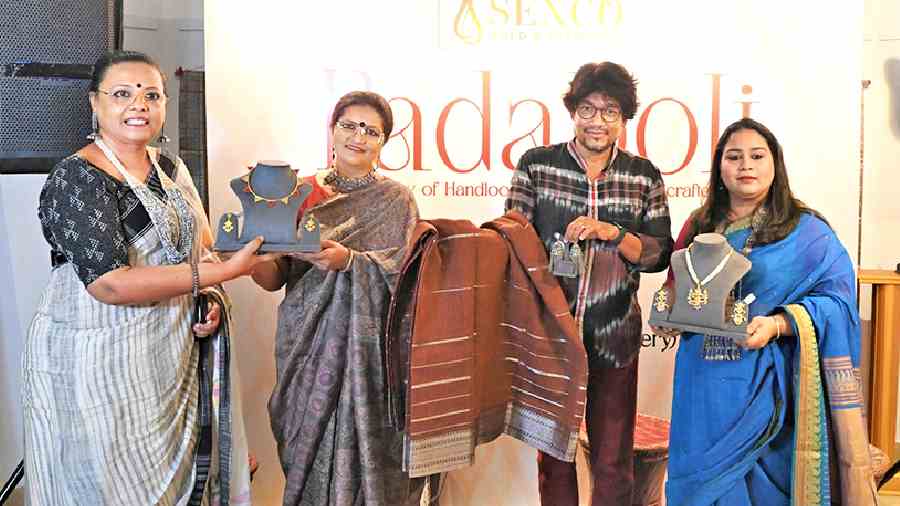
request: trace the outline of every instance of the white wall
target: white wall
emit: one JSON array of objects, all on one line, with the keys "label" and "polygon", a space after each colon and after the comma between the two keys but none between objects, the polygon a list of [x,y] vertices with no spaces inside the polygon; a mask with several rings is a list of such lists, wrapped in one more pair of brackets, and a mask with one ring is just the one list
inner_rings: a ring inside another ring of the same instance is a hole
[{"label": "white wall", "polygon": [[167,108],[167,119],[164,130],[171,140],[168,147],[177,153],[179,120],[178,115],[179,88],[176,70],[180,67],[186,70],[202,70],[204,61],[202,0],[125,0],[124,9],[124,33],[123,48],[145,52],[158,61],[168,80],[167,90],[169,97]]},{"label": "white wall", "polygon": [[866,11],[863,53],[864,70],[863,79],[870,80],[871,84],[864,94],[865,105],[864,128],[864,184],[862,243],[862,256],[860,264],[862,268],[893,270],[900,261],[900,234],[895,233],[900,227],[900,178],[898,174],[900,170],[900,0],[866,0]]},{"label": "white wall", "polygon": [[21,375],[20,362],[24,346],[24,337],[41,292],[45,286],[50,268],[49,249],[42,237],[40,224],[36,213],[39,193],[45,178],[40,175],[2,175],[0,179],[0,484],[4,482],[23,456],[23,433],[20,396]]},{"label": "white wall", "polygon": [[[900,105],[900,0],[866,0],[865,13],[863,57],[864,69],[863,78],[872,82],[864,93],[864,168],[860,267],[866,269],[883,269],[894,270],[900,261],[900,195]],[[861,311],[863,319],[870,319],[871,287],[861,289]],[[897,441],[900,445],[900,411],[897,415]]]}]

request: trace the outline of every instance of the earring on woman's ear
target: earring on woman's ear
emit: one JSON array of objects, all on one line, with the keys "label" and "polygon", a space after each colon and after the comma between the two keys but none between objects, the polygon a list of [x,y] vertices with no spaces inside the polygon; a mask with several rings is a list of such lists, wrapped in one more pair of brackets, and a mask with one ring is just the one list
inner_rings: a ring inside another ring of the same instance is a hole
[{"label": "earring on woman's ear", "polygon": [[93,141],[99,138],[99,125],[97,116],[96,112],[92,112],[92,132],[86,136],[87,139]]},{"label": "earring on woman's ear", "polygon": [[163,129],[162,127],[160,135],[158,138],[158,142],[161,143],[166,143],[170,142],[170,138],[164,133],[164,127],[165,125],[163,123]]}]

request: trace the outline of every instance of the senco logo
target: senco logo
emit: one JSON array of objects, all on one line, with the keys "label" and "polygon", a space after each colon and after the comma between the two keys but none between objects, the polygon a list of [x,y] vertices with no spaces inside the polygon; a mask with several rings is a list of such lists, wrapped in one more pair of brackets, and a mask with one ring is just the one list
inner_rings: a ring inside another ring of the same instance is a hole
[{"label": "senco logo", "polygon": [[463,45],[474,46],[485,44],[537,42],[565,42],[600,39],[621,24],[623,17],[623,0],[439,0],[440,46],[447,47]]}]

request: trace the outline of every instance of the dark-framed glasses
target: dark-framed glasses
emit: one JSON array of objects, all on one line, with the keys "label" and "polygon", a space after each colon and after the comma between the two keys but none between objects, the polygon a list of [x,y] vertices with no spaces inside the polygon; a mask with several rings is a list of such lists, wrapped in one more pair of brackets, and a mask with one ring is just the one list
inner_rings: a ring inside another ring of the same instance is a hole
[{"label": "dark-framed glasses", "polygon": [[155,105],[162,104],[166,99],[166,95],[158,90],[149,89],[138,92],[131,88],[124,87],[111,90],[106,90],[98,89],[97,91],[110,97],[117,105],[130,105],[140,96],[145,103]]},{"label": "dark-framed glasses", "polygon": [[349,120],[340,120],[335,123],[339,130],[340,130],[348,135],[353,135],[358,132],[362,134],[365,139],[377,142],[382,142],[384,135],[382,131],[377,128],[367,124],[364,122],[357,123]]},{"label": "dark-framed glasses", "polygon": [[621,110],[616,106],[611,106],[604,108],[599,108],[589,103],[584,103],[576,106],[576,112],[580,118],[587,120],[594,118],[598,112],[603,120],[610,123],[617,122],[621,117]]}]

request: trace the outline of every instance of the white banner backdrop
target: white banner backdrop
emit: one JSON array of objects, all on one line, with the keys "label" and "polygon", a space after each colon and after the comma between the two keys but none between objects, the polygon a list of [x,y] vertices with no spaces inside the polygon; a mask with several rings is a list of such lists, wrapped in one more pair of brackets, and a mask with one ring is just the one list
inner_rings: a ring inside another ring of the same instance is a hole
[{"label": "white banner backdrop", "polygon": [[[312,2],[275,1],[251,2],[206,1],[205,19],[211,213],[214,218],[239,206],[227,183],[259,159],[283,159],[308,176],[329,163],[328,117],[337,98],[352,89],[369,89],[390,98],[395,118],[394,135],[382,153],[383,172],[411,187],[424,218],[466,218],[478,223],[500,215],[513,167],[524,149],[570,139],[573,128],[560,98],[578,67],[585,62],[609,60],[624,64],[639,80],[639,113],[627,126],[625,148],[650,158],[665,175],[675,234],[704,195],[713,144],[726,126],[746,113],[768,125],[783,144],[793,189],[798,196],[825,214],[848,249],[855,252],[859,155],[862,6],[851,3],[832,10],[811,2],[742,1],[693,3],[613,0],[456,0],[369,2],[358,1]],[[266,294],[245,279],[228,286],[235,298],[237,349],[252,448],[264,466],[255,481],[254,500],[263,505],[280,503],[281,479],[265,409],[274,379],[273,343],[275,308],[282,294]],[[451,475],[444,504],[538,504],[534,452],[515,441],[503,440],[479,450],[477,466]],[[645,331],[640,369],[639,412],[669,418],[675,345]],[[663,275],[643,277],[640,299],[646,303]]]}]

